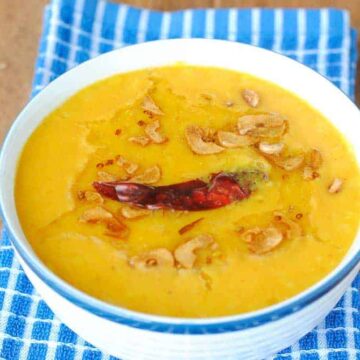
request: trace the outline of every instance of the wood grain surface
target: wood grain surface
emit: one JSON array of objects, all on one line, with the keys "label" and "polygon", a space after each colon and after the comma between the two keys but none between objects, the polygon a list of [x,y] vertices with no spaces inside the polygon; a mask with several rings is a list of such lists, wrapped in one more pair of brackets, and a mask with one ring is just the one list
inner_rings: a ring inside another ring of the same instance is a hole
[{"label": "wood grain surface", "polygon": [[[15,117],[28,100],[33,73],[34,64],[38,46],[38,42],[41,30],[43,8],[48,1],[42,0],[0,0],[0,143]],[[256,6],[263,7],[334,7],[345,8],[351,11],[352,24],[360,31],[360,0],[230,0],[124,0],[123,2],[132,5],[164,10],[172,10],[191,7],[252,7]],[[360,70],[357,81],[357,100],[360,104]]]}]

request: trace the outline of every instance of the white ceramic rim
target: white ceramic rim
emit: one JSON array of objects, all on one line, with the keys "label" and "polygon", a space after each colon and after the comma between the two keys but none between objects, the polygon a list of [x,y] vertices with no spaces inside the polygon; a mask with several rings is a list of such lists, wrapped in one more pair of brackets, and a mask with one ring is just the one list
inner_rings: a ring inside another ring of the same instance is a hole
[{"label": "white ceramic rim", "polygon": [[[71,92],[67,92],[66,98],[87,85],[116,73],[132,71],[137,69],[169,65],[179,61],[192,65],[213,66],[245,72],[273,82],[298,94],[330,119],[346,137],[352,145],[358,160],[360,156],[360,142],[356,142],[356,137],[360,132],[360,113],[355,104],[335,86],[323,77],[309,68],[291,59],[276,53],[249,45],[220,40],[200,39],[177,39],[175,40],[162,40],[135,45],[110,52],[88,61],[67,72],[52,82],[30,102],[19,115],[7,135],[0,156],[0,203],[5,225],[19,254],[27,264],[39,277],[63,296],[77,304],[101,316],[123,323],[130,319],[140,325],[130,325],[143,328],[143,324],[150,323],[169,325],[206,326],[217,325],[226,326],[232,323],[244,323],[246,327],[252,327],[296,311],[324,294],[342,280],[360,260],[360,242],[359,231],[352,247],[339,266],[319,282],[297,295],[280,303],[255,311],[238,315],[207,318],[180,318],[147,314],[115,306],[94,298],[73,287],[50,271],[32,251],[20,226],[16,212],[13,189],[17,161],[24,141],[19,145],[19,139],[25,131],[28,137],[41,120],[33,123],[31,128],[26,126],[35,109],[47,107],[46,114],[63,102],[51,104],[48,98],[57,96],[61,99],[64,94],[63,87],[72,87]],[[341,123],[333,119],[339,119],[341,114],[343,119]]]}]

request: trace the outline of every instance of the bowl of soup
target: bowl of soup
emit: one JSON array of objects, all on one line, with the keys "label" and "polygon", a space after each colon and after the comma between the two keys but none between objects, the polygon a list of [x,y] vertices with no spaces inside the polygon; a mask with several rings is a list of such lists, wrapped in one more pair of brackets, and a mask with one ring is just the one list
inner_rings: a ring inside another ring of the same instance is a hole
[{"label": "bowl of soup", "polygon": [[350,99],[326,79],[299,63],[275,53],[247,45],[215,40],[186,39],[151,42],[116,50],[86,62],[56,79],[30,102],[16,120],[5,141],[0,158],[0,199],[4,222],[24,271],[50,307],[62,321],[86,340],[108,353],[126,359],[140,358],[153,359],[264,358],[292,344],[318,324],[334,306],[359,271],[360,241],[358,234],[360,206],[359,142],[360,112]]}]

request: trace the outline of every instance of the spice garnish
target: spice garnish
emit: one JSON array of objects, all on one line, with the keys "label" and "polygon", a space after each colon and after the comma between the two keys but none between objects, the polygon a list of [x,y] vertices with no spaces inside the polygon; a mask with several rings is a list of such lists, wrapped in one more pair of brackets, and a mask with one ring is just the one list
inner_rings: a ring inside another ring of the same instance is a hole
[{"label": "spice garnish", "polygon": [[168,249],[164,248],[159,248],[141,254],[133,257],[129,259],[129,265],[132,267],[143,270],[154,267],[174,267],[174,258],[172,253]]},{"label": "spice garnish", "polygon": [[158,107],[154,101],[151,96],[148,95],[144,97],[141,107],[142,105],[143,110],[150,114],[155,115],[164,115],[163,111]]},{"label": "spice garnish", "polygon": [[117,177],[114,175],[104,171],[99,171],[97,174],[98,177],[100,181],[116,181]]},{"label": "spice garnish", "polygon": [[214,240],[212,236],[207,234],[202,234],[195,237],[180,245],[176,248],[174,252],[174,256],[178,264],[187,269],[189,269],[193,267],[197,258],[195,251],[209,247],[214,244]]},{"label": "spice garnish", "polygon": [[157,120],[145,125],[144,130],[147,136],[152,142],[157,144],[161,144],[167,141],[168,139],[159,132],[160,124],[161,123]]},{"label": "spice garnish", "polygon": [[249,250],[253,253],[260,255],[269,252],[275,248],[280,245],[283,240],[283,235],[280,230],[272,226],[264,228],[260,228],[258,227],[247,230],[243,235],[248,245]]},{"label": "spice garnish", "polygon": [[328,192],[332,194],[339,193],[342,188],[343,184],[343,180],[339,178],[335,178],[329,186],[328,188]]},{"label": "spice garnish", "polygon": [[184,226],[180,229],[179,229],[178,233],[181,235],[189,231],[194,228],[194,226],[203,220],[205,218],[200,218]]},{"label": "spice garnish", "polygon": [[254,108],[256,108],[258,105],[260,101],[260,97],[258,93],[251,89],[244,89],[242,92],[242,96],[246,103],[250,106]]},{"label": "spice garnish", "polygon": [[221,152],[225,150],[223,147],[218,145],[214,142],[206,141],[205,137],[206,133],[201,127],[197,126],[188,126],[185,131],[185,137],[187,142],[191,149],[195,154],[204,155],[215,154]]},{"label": "spice garnish", "polygon": [[145,146],[149,144],[150,140],[147,136],[134,136],[127,139],[131,142],[142,146]]}]

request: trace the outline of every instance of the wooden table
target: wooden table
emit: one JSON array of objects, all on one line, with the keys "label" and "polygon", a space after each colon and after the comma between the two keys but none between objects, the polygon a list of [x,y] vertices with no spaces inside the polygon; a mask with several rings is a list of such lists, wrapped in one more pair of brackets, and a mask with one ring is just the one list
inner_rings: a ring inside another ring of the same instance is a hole
[{"label": "wooden table", "polygon": [[[0,0],[0,143],[11,123],[28,99],[39,38],[41,30],[43,8],[47,0]],[[189,7],[225,7],[229,6],[240,7],[266,6],[271,7],[281,6],[292,7],[324,7],[329,6],[346,8],[351,11],[352,23],[360,32],[360,0],[241,0],[124,0],[123,2],[133,5],[166,10],[170,10]],[[358,75],[357,84],[357,100],[360,104],[360,75]]]}]

